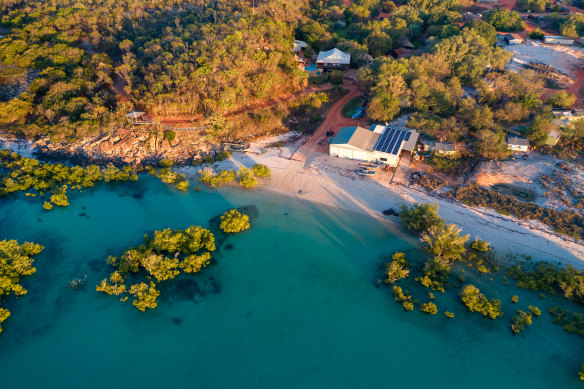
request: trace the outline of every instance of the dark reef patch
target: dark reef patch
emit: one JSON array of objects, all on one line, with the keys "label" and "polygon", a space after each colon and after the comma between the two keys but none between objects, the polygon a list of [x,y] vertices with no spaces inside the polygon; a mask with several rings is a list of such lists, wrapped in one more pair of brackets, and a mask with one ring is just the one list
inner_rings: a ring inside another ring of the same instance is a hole
[{"label": "dark reef patch", "polygon": [[235,247],[231,244],[228,244],[224,246],[225,250],[233,250],[234,248]]},{"label": "dark reef patch", "polygon": [[171,282],[159,285],[160,293],[160,300],[166,302],[177,302],[192,301],[197,303],[211,295],[220,293],[221,287],[219,283],[212,277],[205,279],[177,278]]},{"label": "dark reef patch", "polygon": [[183,321],[184,320],[180,317],[173,317],[171,320],[171,322],[175,325],[181,325]]}]

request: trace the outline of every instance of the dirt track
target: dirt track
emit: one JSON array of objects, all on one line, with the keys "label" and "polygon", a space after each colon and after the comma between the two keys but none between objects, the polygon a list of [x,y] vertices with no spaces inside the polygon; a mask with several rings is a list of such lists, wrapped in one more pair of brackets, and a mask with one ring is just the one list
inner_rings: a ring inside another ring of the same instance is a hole
[{"label": "dirt track", "polygon": [[328,153],[328,141],[320,145],[317,143],[326,137],[326,132],[332,129],[336,134],[341,127],[361,125],[368,125],[368,119],[364,118],[356,119],[347,118],[343,117],[341,112],[343,107],[353,98],[365,93],[357,84],[352,83],[344,86],[345,89],[349,90],[349,93],[343,97],[334,105],[330,109],[324,121],[304,145],[297,150],[291,159],[306,162],[314,152]]}]

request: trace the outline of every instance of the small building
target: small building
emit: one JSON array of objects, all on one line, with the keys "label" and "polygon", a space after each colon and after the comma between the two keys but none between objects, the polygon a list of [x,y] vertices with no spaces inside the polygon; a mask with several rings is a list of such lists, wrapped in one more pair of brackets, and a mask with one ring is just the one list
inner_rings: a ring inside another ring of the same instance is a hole
[{"label": "small building", "polygon": [[523,152],[527,152],[529,148],[529,141],[528,139],[516,136],[508,136],[507,141],[508,149],[515,151]]},{"label": "small building", "polygon": [[413,51],[405,48],[398,48],[393,50],[393,54],[396,59],[410,57],[413,53]]},{"label": "small building", "polygon": [[441,142],[436,142],[434,146],[434,151],[436,154],[443,155],[452,156],[450,155],[455,155],[457,151],[456,150],[455,144],[451,143]]},{"label": "small building", "polygon": [[133,111],[125,115],[126,118],[128,123],[135,124],[149,124],[153,122],[153,118],[146,116],[146,112]]},{"label": "small building", "polygon": [[400,43],[402,47],[408,49],[413,50],[416,48],[414,44],[409,40],[406,38],[404,38]]},{"label": "small building", "polygon": [[298,54],[299,53],[303,52],[307,47],[308,45],[306,42],[298,40],[295,40],[293,51]]},{"label": "small building", "polygon": [[462,14],[462,18],[463,22],[468,22],[473,20],[477,20],[481,19],[481,15],[469,12],[465,12]]},{"label": "small building", "polygon": [[584,37],[580,37],[576,40],[577,44],[578,42],[579,44],[584,46]]},{"label": "small building", "polygon": [[558,142],[561,136],[559,132],[555,130],[551,130],[548,135],[545,142],[546,145],[554,146],[557,145]]},{"label": "small building", "polygon": [[579,120],[583,120],[584,116],[581,111],[563,110],[552,110],[553,115],[554,113],[555,118],[552,123],[559,126],[564,126],[569,124],[574,121]]},{"label": "small building", "polygon": [[345,127],[340,129],[338,133],[330,143],[329,150],[329,154],[334,157],[370,162],[375,161],[384,163],[390,166],[397,166],[400,158],[403,151],[413,151],[419,136],[417,131],[410,129],[401,128],[378,125],[374,125],[369,129],[358,126],[356,127]]},{"label": "small building", "polygon": [[504,35],[504,39],[507,43],[509,45],[515,45],[523,43],[523,38],[517,34],[515,33],[511,33]]},{"label": "small building", "polygon": [[342,52],[336,48],[328,51],[321,51],[318,55],[316,62],[316,66],[320,68],[331,70],[340,69],[348,69],[350,64],[351,56],[350,54]]},{"label": "small building", "polygon": [[374,19],[377,21],[380,21],[385,19],[389,19],[391,15],[391,13],[384,12],[380,12],[378,16]]},{"label": "small building", "polygon": [[544,43],[549,44],[555,44],[570,45],[574,44],[574,39],[566,37],[560,36],[550,36],[546,35],[545,37],[544,35]]}]

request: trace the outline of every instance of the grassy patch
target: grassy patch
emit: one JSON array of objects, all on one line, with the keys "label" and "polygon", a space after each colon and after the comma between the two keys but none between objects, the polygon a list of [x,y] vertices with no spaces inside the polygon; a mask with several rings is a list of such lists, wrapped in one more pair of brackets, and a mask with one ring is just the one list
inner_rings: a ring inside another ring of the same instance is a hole
[{"label": "grassy patch", "polygon": [[324,74],[317,76],[313,76],[309,77],[309,84],[312,85],[320,85],[326,83],[329,79],[329,75],[328,73],[324,73]]},{"label": "grassy patch", "polygon": [[355,112],[358,108],[364,105],[364,100],[360,97],[356,97],[352,99],[343,107],[342,112],[342,116],[348,118],[350,118]]},{"label": "grassy patch", "polygon": [[526,202],[533,202],[536,198],[536,194],[532,191],[513,184],[502,183],[500,184],[491,185],[491,189],[499,193],[512,196],[521,201]]}]

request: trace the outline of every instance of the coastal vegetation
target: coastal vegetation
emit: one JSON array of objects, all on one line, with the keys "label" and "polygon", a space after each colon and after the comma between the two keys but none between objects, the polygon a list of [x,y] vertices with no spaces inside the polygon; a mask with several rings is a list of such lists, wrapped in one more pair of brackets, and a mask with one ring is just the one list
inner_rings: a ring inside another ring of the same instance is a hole
[{"label": "coastal vegetation", "polygon": [[249,217],[248,215],[242,213],[235,209],[233,209],[226,212],[221,216],[220,221],[220,227],[223,232],[230,234],[241,232],[246,230],[250,228]]},{"label": "coastal vegetation", "polygon": [[215,249],[215,240],[213,235],[209,230],[195,226],[191,226],[184,230],[176,230],[166,229],[154,232],[152,236],[146,234],[142,245],[128,249],[119,257],[110,256],[106,262],[116,269],[109,277],[104,279],[96,286],[96,290],[110,295],[120,296],[121,301],[126,302],[129,296],[133,297],[132,303],[137,309],[142,310],[157,308],[157,299],[161,292],[156,288],[160,283],[169,281],[177,277],[182,273],[187,274],[197,273],[210,264],[211,254]]},{"label": "coastal vegetation", "polygon": [[501,304],[500,300],[494,299],[489,300],[482,294],[478,288],[473,285],[467,285],[461,290],[460,294],[461,300],[470,312],[477,312],[482,314],[483,316],[495,319],[502,316]]},{"label": "coastal vegetation", "polygon": [[524,331],[527,326],[532,326],[532,318],[531,314],[520,310],[518,310],[516,315],[512,318],[511,327],[513,333],[519,333]]},{"label": "coastal vegetation", "polygon": [[384,283],[388,284],[392,283],[392,284],[400,280],[409,276],[410,270],[408,270],[408,262],[407,264],[405,253],[399,252],[395,252],[392,257],[392,261],[387,263],[386,268],[385,277]]},{"label": "coastal vegetation", "polygon": [[[36,269],[33,265],[34,261],[33,257],[41,252],[44,248],[43,246],[35,243],[27,242],[20,244],[15,240],[4,240],[0,242],[0,304],[4,303],[11,295],[18,296],[25,295],[28,291],[19,283],[23,277],[31,275],[35,273]],[[10,316],[11,312],[0,305],[0,332],[2,332],[1,324]]]},{"label": "coastal vegetation", "polygon": [[508,269],[508,275],[517,281],[519,287],[524,289],[537,290],[552,294],[558,293],[567,299],[572,300],[577,303],[584,305],[584,274],[569,264],[562,266],[558,266],[548,262],[541,261],[536,263],[518,263]]},{"label": "coastal vegetation", "polygon": [[406,290],[405,294],[404,292],[400,286],[394,285],[393,287],[393,291],[395,300],[401,304],[407,312],[413,310],[414,306],[411,295],[410,296]]},{"label": "coastal vegetation", "polygon": [[450,194],[451,197],[460,201],[467,205],[492,208],[504,215],[511,215],[520,219],[527,220],[538,220],[550,226],[556,232],[579,239],[584,235],[584,217],[577,212],[573,212],[568,209],[561,211],[541,206],[531,203],[525,203],[518,200],[512,196],[481,187],[475,183],[456,190]]},{"label": "coastal vegetation", "polygon": [[420,309],[422,312],[434,315],[438,313],[438,310],[436,304],[432,302],[427,302],[429,303],[423,303],[420,308]]},{"label": "coastal vegetation", "polygon": [[270,176],[270,169],[266,166],[262,164],[256,164],[250,169],[242,166],[237,173],[231,169],[220,170],[216,172],[209,167],[199,170],[199,181],[211,188],[217,188],[232,182],[237,178],[240,187],[247,189],[254,188],[258,183],[257,177],[264,178]]},{"label": "coastal vegetation", "polygon": [[81,191],[88,188],[94,187],[96,183],[102,181],[106,183],[125,181],[136,181],[139,177],[129,166],[121,169],[111,165],[103,169],[96,165],[89,165],[85,167],[60,164],[44,163],[32,158],[27,158],[8,150],[0,150],[0,171],[3,175],[0,179],[0,196],[6,196],[19,191],[25,192],[27,197],[37,197],[49,200],[44,202],[43,207],[48,211],[54,206],[65,207],[69,205],[67,191]]}]

